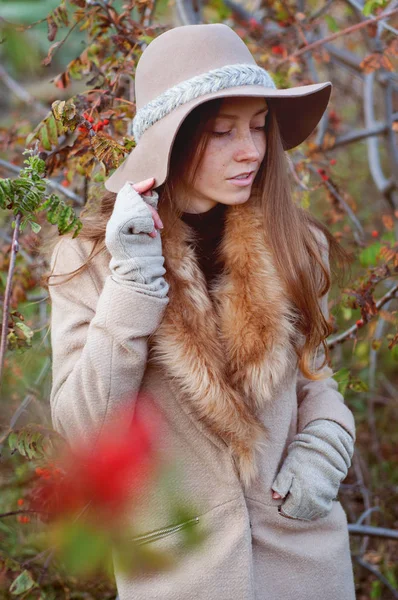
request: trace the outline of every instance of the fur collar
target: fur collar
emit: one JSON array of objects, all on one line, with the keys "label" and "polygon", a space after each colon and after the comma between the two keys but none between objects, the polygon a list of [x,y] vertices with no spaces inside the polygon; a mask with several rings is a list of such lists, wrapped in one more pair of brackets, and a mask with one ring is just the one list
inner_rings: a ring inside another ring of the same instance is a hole
[{"label": "fur collar", "polygon": [[158,210],[165,226],[161,238],[170,298],[162,323],[152,338],[151,359],[163,365],[169,375],[178,385],[186,401],[191,403],[199,418],[228,445],[233,456],[243,485],[248,487],[256,475],[256,454],[267,441],[267,430],[260,416],[263,408],[274,399],[276,390],[297,362],[292,341],[296,338],[295,313],[287,297],[267,246],[261,212],[255,205],[248,203],[227,208],[224,234],[219,251],[224,270],[209,291],[192,245],[195,235],[194,230],[181,220],[171,222],[166,209]]}]

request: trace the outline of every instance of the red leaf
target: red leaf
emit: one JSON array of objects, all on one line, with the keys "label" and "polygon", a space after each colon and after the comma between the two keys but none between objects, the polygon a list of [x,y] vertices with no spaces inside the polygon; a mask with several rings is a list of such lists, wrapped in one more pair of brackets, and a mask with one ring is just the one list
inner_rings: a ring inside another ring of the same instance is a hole
[{"label": "red leaf", "polygon": [[45,66],[49,66],[47,65],[51,64],[53,54],[58,47],[58,46],[63,42],[60,41],[56,42],[50,46],[47,57],[42,61],[42,64]]},{"label": "red leaf", "polygon": [[48,39],[51,43],[55,39],[58,29],[58,27],[53,18],[51,14],[47,17],[48,31]]}]

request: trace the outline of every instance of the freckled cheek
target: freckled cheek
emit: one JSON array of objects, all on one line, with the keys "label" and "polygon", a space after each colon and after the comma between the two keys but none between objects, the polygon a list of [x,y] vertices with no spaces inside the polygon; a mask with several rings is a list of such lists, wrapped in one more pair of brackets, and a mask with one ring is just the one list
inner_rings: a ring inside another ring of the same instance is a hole
[{"label": "freckled cheek", "polygon": [[220,157],[220,152],[212,151],[207,154],[203,162],[201,167],[200,172],[198,179],[202,181],[210,182],[211,181],[216,182],[223,178],[225,174],[228,163],[227,159]]}]

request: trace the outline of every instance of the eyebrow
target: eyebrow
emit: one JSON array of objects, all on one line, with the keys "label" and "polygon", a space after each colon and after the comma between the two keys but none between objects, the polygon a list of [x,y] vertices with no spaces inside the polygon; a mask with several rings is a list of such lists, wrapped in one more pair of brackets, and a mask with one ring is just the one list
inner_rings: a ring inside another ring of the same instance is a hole
[{"label": "eyebrow", "polygon": [[[239,116],[230,114],[229,114],[222,113],[218,114],[216,118],[228,118],[235,119],[239,118]],[[253,117],[268,111],[270,109],[267,107],[262,109],[261,109],[254,114]]]}]

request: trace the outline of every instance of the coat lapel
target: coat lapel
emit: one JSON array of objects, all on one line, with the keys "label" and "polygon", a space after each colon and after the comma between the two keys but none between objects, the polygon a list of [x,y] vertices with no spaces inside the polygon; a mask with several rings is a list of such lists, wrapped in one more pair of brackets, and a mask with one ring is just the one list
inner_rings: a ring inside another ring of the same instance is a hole
[{"label": "coat lapel", "polygon": [[163,206],[158,210],[165,226],[162,236],[163,253],[165,258],[166,278],[169,284],[169,302],[161,325],[152,337],[150,358],[161,364],[172,379],[176,381],[186,401],[191,402],[194,410],[213,432],[225,441],[233,455],[243,484],[247,487],[257,474],[255,453],[268,441],[267,430],[259,415],[267,403],[272,402],[276,389],[297,361],[292,342],[295,336],[294,313],[288,301],[265,240],[261,211],[250,203],[227,208],[224,235],[219,249],[224,271],[209,291],[194,250],[195,231],[180,219],[174,219]]}]

